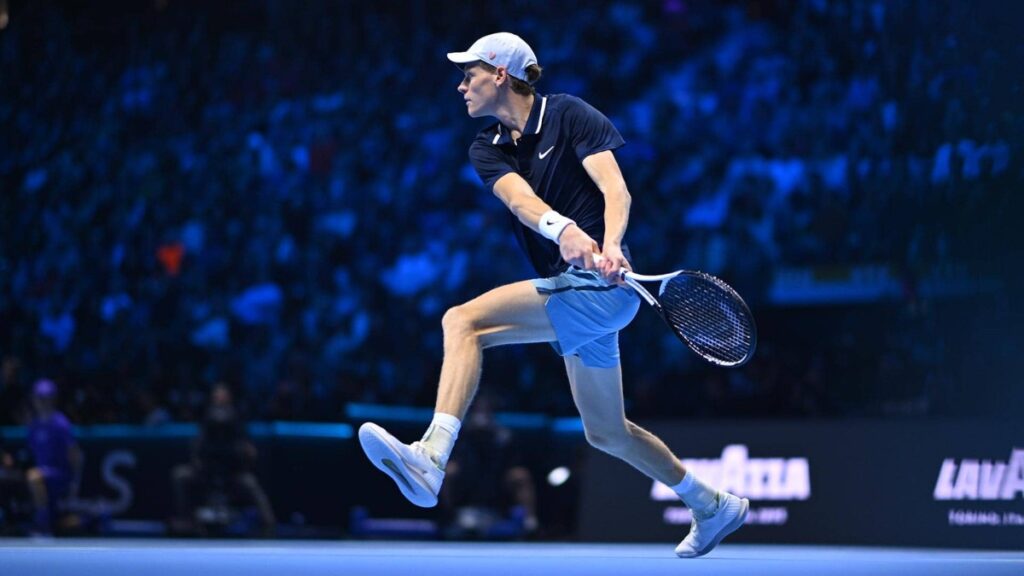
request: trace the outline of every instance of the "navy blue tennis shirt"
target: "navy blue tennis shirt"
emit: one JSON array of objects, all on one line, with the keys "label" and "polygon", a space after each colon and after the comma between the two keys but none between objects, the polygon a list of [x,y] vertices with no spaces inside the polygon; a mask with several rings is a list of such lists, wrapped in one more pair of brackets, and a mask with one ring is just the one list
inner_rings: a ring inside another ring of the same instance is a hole
[{"label": "navy blue tennis shirt", "polygon": [[[513,172],[523,177],[540,199],[561,214],[575,221],[577,225],[600,245],[604,238],[604,196],[582,165],[582,159],[599,152],[616,149],[625,144],[623,138],[607,117],[581,99],[567,94],[543,96],[537,94],[521,138],[514,143],[507,127],[497,122],[478,132],[469,150],[470,160],[488,190],[504,175]],[[556,276],[567,269],[569,265],[560,257],[559,246],[520,222],[513,213],[512,218],[516,238],[540,277]],[[628,249],[623,243],[622,252],[630,259]]]}]

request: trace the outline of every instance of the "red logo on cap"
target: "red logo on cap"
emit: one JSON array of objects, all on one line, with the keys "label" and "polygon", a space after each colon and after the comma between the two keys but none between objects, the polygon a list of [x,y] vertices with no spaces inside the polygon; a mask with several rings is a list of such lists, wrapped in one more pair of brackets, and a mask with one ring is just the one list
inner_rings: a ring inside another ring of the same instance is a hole
[{"label": "red logo on cap", "polygon": [[496,58],[496,53],[492,51],[488,53],[488,58],[492,60]]}]

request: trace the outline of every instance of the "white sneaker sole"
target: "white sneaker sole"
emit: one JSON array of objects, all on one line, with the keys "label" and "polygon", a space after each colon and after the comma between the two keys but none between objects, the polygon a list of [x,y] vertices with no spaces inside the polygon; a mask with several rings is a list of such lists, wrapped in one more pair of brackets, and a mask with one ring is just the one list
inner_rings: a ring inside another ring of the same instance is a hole
[{"label": "white sneaker sole", "polygon": [[713,540],[706,546],[692,555],[677,555],[682,558],[693,558],[700,557],[707,554],[715,548],[724,538],[738,529],[744,524],[749,512],[749,500],[744,497],[741,501],[741,506],[740,511],[736,518],[720,530]]},{"label": "white sneaker sole", "polygon": [[364,423],[359,430],[359,440],[362,447],[367,456],[374,465],[393,479],[404,496],[416,506],[427,508],[436,506],[438,500],[437,495],[432,493],[419,477],[417,473],[408,466],[402,456],[397,441],[382,428],[372,423]]}]

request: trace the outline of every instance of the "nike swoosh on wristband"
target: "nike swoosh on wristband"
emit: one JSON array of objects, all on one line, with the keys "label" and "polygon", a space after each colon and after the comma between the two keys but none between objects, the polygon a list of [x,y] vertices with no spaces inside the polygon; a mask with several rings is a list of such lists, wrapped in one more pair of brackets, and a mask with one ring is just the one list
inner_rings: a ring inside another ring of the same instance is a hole
[{"label": "nike swoosh on wristband", "polygon": [[555,146],[551,146],[549,149],[544,152],[539,154],[539,159],[543,159],[553,150]]}]

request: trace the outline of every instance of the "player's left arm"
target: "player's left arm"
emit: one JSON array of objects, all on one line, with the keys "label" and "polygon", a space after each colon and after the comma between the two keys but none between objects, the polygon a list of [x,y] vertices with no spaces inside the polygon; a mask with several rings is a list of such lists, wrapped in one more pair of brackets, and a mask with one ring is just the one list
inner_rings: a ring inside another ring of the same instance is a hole
[{"label": "player's left arm", "polygon": [[602,246],[603,261],[597,267],[609,282],[618,281],[617,274],[621,267],[631,268],[622,251],[621,246],[628,223],[631,198],[619,166],[611,150],[605,150],[585,157],[582,162],[584,168],[603,194],[605,201],[605,234]]}]

